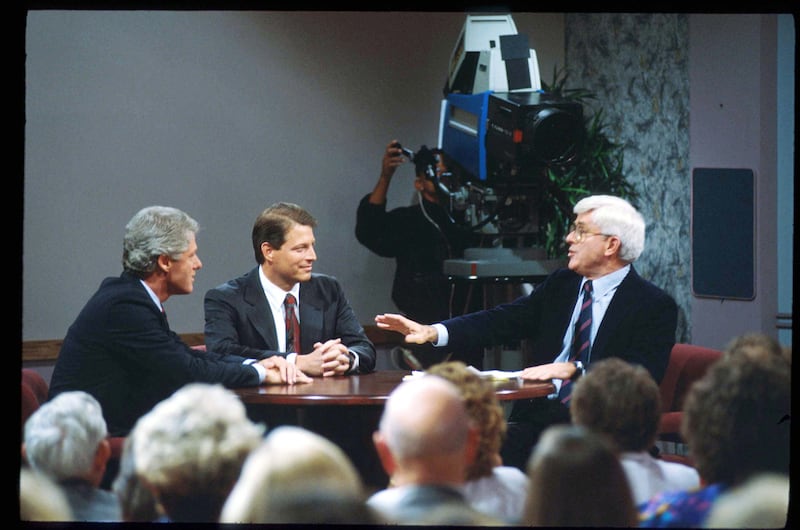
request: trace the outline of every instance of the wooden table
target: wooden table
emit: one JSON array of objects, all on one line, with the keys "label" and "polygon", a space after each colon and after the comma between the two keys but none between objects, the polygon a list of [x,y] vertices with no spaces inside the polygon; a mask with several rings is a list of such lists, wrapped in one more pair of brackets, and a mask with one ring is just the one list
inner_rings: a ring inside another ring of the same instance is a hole
[{"label": "wooden table", "polygon": [[[373,490],[385,487],[388,479],[383,470],[372,443],[372,433],[376,430],[384,404],[390,393],[412,372],[397,370],[383,370],[368,374],[314,378],[314,382],[291,385],[270,385],[233,389],[247,408],[249,417],[254,421],[264,423],[270,428],[284,424],[299,425],[323,435],[338,444],[348,455],[361,474],[368,489]],[[499,400],[509,400],[539,398],[554,392],[554,386],[548,382],[513,381],[494,382]]]},{"label": "wooden table", "polygon": [[[411,372],[398,370],[387,370],[367,374],[331,377],[318,377],[311,383],[288,385],[272,385],[234,389],[244,403],[255,405],[285,405],[309,407],[327,405],[360,406],[371,405],[382,406],[393,389]],[[498,399],[505,400],[527,399],[542,397],[554,392],[554,386],[548,382],[512,381],[494,382]]]}]

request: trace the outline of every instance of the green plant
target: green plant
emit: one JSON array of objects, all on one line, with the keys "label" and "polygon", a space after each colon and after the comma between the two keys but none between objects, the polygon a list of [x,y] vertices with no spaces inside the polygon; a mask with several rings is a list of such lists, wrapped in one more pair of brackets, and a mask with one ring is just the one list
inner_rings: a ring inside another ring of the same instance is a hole
[{"label": "green plant", "polygon": [[616,195],[635,202],[639,194],[623,174],[623,145],[610,139],[606,131],[608,125],[602,109],[592,112],[589,102],[596,99],[596,95],[588,90],[580,88],[566,88],[567,80],[566,70],[554,70],[552,84],[542,83],[543,91],[558,98],[581,103],[584,110],[584,136],[578,146],[575,157],[567,164],[547,167],[544,182],[540,188],[539,223],[540,244],[545,250],[549,258],[558,259],[566,257],[567,247],[565,240],[573,216],[572,209],[577,201],[586,196],[599,193]]}]

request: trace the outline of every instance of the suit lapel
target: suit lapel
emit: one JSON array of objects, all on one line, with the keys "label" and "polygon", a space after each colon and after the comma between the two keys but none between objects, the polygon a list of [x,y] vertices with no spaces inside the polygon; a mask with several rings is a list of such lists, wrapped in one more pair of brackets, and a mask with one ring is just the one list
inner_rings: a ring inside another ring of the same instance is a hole
[{"label": "suit lapel", "polygon": [[243,298],[247,305],[246,310],[247,319],[255,334],[260,335],[265,344],[266,349],[273,350],[278,350],[278,341],[276,333],[273,314],[268,303],[259,279],[258,272],[258,266],[248,274],[244,288]]},{"label": "suit lapel", "polygon": [[307,352],[311,350],[314,342],[318,341],[322,335],[323,319],[323,309],[320,303],[321,298],[316,291],[316,283],[313,278],[309,281],[300,284],[300,298],[299,303],[301,346],[303,352]]},{"label": "suit lapel", "polygon": [[598,360],[607,357],[604,351],[609,338],[615,334],[620,324],[629,312],[635,310],[638,304],[637,288],[640,278],[632,265],[629,272],[620,284],[603,318],[594,341],[591,352],[592,360]]}]

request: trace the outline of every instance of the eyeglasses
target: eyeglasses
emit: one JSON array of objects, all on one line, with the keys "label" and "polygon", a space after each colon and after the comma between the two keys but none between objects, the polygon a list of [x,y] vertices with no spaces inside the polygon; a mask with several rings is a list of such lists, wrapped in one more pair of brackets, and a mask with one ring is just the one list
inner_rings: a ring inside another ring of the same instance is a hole
[{"label": "eyeglasses", "polygon": [[574,223],[570,227],[569,233],[574,234],[573,238],[576,243],[579,243],[591,236],[599,235],[607,237],[611,237],[612,235],[598,232],[591,232],[587,231],[581,226]]}]

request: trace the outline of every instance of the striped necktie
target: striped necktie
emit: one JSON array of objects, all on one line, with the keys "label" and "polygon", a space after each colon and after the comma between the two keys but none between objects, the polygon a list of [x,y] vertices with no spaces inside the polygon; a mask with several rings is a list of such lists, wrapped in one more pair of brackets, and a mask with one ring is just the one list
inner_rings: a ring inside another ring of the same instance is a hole
[{"label": "striped necktie", "polygon": [[300,331],[299,322],[296,315],[296,310],[297,306],[295,297],[291,293],[287,294],[284,302],[285,314],[286,348],[286,352],[294,352],[299,353],[300,337]]},{"label": "striped necktie", "polygon": [[[569,360],[570,362],[581,361],[585,366],[588,362],[588,357],[591,347],[592,302],[592,284],[591,280],[587,280],[584,284],[583,289],[583,297],[579,315],[575,327],[572,348]],[[559,399],[566,404],[569,400],[571,396],[572,385],[570,380],[564,380],[559,391]]]}]

